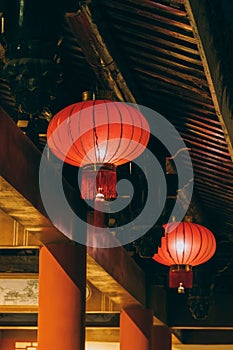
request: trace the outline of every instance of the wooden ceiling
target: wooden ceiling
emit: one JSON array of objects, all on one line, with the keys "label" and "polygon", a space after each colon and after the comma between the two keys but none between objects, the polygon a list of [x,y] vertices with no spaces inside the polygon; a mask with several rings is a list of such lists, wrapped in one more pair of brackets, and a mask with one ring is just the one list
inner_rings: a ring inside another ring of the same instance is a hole
[{"label": "wooden ceiling", "polygon": [[[36,146],[41,150],[46,142],[46,130],[48,122],[59,109],[71,103],[81,100],[81,94],[84,90],[97,89],[111,89],[114,98],[121,101],[134,102],[148,107],[160,113],[176,127],[190,151],[194,172],[194,194],[189,212],[197,222],[205,224],[212,230],[217,240],[217,252],[211,263],[196,271],[196,285],[190,296],[196,297],[196,302],[206,295],[215,305],[212,315],[204,321],[194,321],[187,305],[179,320],[173,314],[179,311],[170,306],[172,311],[165,315],[158,311],[158,315],[174,327],[184,327],[175,331],[182,341],[195,342],[192,334],[185,330],[185,326],[190,327],[198,332],[198,327],[220,327],[219,332],[223,331],[222,327],[233,327],[232,311],[233,269],[233,218],[232,211],[233,207],[232,118],[232,56],[232,21],[231,17],[232,5],[226,0],[219,1],[215,0],[120,0],[116,1],[100,0],[86,1],[77,6],[76,1],[51,2],[51,6],[46,6],[46,1],[36,3],[37,13],[44,14],[49,21],[43,25],[43,29],[34,32],[30,21],[24,23],[24,30],[16,32],[17,27],[10,16],[13,6],[1,0],[0,4],[5,18],[5,32],[2,36],[0,51],[1,64],[0,83],[0,101],[2,106],[12,118],[31,139]],[[145,260],[135,254],[134,259],[142,268],[152,283],[150,288],[164,298],[167,270],[149,259]],[[169,305],[178,297],[167,291],[166,301]],[[53,42],[54,52],[46,55],[46,47]],[[55,28],[59,28],[46,38],[43,31]],[[227,338],[229,342],[233,342],[232,329],[224,330],[230,334]],[[25,58],[38,59],[31,67]],[[25,48],[15,49],[20,42],[25,42]],[[209,332],[207,338],[209,342],[216,340]],[[219,333],[218,342],[224,342],[224,335]],[[218,310],[222,307],[225,313],[226,323],[224,323],[223,314]],[[68,177],[72,179],[72,170],[68,169]],[[158,309],[157,301],[152,301],[153,305]],[[158,150],[157,156],[160,157],[164,154]],[[32,41],[37,49],[33,49]]]}]

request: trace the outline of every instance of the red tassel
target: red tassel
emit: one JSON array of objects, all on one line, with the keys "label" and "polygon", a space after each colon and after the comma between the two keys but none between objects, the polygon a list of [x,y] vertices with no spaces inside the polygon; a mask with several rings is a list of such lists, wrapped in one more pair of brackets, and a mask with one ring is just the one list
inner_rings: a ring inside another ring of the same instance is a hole
[{"label": "red tassel", "polygon": [[84,199],[91,199],[91,200],[95,198],[98,192],[102,193],[105,199],[113,199],[117,197],[116,188],[116,169],[114,165],[110,164],[105,164],[100,167],[97,165],[95,170],[95,165],[89,165],[82,168],[81,189],[81,197]]},{"label": "red tassel", "polygon": [[169,288],[178,288],[180,284],[181,282],[183,286],[185,288],[192,288],[193,286],[193,271],[192,271],[190,266],[188,265],[174,265],[176,266],[171,266],[169,272]]}]

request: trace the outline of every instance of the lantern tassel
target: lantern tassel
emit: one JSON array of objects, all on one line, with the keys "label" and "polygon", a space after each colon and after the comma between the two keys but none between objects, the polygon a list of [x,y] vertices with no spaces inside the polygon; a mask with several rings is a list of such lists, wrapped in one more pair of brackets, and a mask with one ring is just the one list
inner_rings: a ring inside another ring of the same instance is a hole
[{"label": "lantern tassel", "polygon": [[87,199],[92,199],[97,197],[100,190],[103,195],[105,199],[109,200],[117,197],[116,188],[116,167],[112,164],[106,164],[100,165],[89,165],[82,167],[81,194],[82,198]]},{"label": "lantern tassel", "polygon": [[179,288],[179,287],[181,284],[183,288],[192,288],[193,286],[193,272],[191,268],[191,266],[187,265],[173,265],[175,266],[171,266],[169,272],[169,288]]}]

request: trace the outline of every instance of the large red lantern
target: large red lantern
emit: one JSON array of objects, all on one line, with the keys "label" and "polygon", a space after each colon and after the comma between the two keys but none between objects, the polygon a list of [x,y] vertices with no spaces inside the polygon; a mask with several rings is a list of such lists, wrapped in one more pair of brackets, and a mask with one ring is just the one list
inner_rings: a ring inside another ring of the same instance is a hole
[{"label": "large red lantern", "polygon": [[123,164],[136,158],[143,152],[147,145],[150,133],[148,124],[145,118],[138,109],[133,106],[126,103],[109,101],[110,100],[89,100],[70,105],[59,112],[54,116],[49,125],[47,134],[48,138],[48,145],[57,157],[68,163],[82,168],[81,193],[82,197],[86,199],[94,199],[99,190],[103,194],[106,199],[116,198],[116,166]]},{"label": "large red lantern", "polygon": [[201,225],[189,222],[181,222],[179,223],[172,223],[164,225],[165,233],[163,239],[162,237],[161,246],[158,250],[158,253],[153,256],[153,259],[158,262],[165,265],[170,266],[169,275],[169,288],[179,288],[178,291],[182,292],[184,288],[192,288],[193,282],[193,278],[192,267],[206,262],[214,255],[216,248],[216,242],[214,236],[210,230]]}]

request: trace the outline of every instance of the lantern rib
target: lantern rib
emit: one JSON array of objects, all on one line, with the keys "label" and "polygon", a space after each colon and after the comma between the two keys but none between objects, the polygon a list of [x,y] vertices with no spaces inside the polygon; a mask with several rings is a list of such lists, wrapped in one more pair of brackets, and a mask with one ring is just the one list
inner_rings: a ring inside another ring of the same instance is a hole
[{"label": "lantern rib", "polygon": [[92,114],[93,130],[93,143],[95,147],[95,153],[96,163],[100,163],[100,151],[98,143],[98,137],[96,129],[95,118],[95,108],[96,100],[93,101],[92,110]]},{"label": "lantern rib", "polygon": [[[203,263],[207,261],[209,256],[211,255],[212,247],[212,245],[210,245],[209,234],[208,236],[208,231],[209,230],[205,229],[205,236],[207,241],[206,248],[201,257],[200,258],[200,263]],[[211,238],[212,240],[212,235]]]},{"label": "lantern rib", "polygon": [[[133,140],[134,130],[135,128],[134,123],[134,119],[131,112],[131,108],[128,108],[128,106],[126,106],[127,111],[128,111],[132,122],[131,125],[132,129],[131,130],[131,135],[128,142],[128,146],[126,148],[127,150],[130,145],[132,140]],[[124,155],[126,156],[123,158],[128,159],[129,155],[133,152],[132,151],[129,153]]]},{"label": "lantern rib", "polygon": [[[185,240],[185,230],[184,223],[181,223],[182,227],[182,241],[181,241],[183,246],[182,247],[182,253],[181,251],[179,255],[179,253],[177,248],[176,247],[177,257],[178,263],[182,265],[183,263],[184,265],[184,256]],[[177,235],[178,237],[178,230],[179,224],[176,229]],[[177,238],[176,243],[178,240]]]},{"label": "lantern rib", "polygon": [[170,253],[168,247],[166,250],[169,256],[169,258],[172,260],[169,260],[167,256],[164,253],[164,247],[161,247],[161,250],[159,254],[158,255],[161,260],[161,263],[165,263],[166,261],[166,265],[170,266],[174,264],[176,264],[176,263],[172,257]]},{"label": "lantern rib", "polygon": [[[73,146],[80,155],[81,155],[80,151],[77,147],[76,144],[76,140],[73,139],[73,135],[72,135],[70,123],[71,123],[71,119],[74,114],[73,111],[75,110],[75,106],[74,104],[69,112],[69,115],[67,119],[67,123],[69,127],[67,128],[67,132],[69,136],[72,141],[72,148]],[[74,116],[73,118],[75,118]],[[69,150],[68,151],[69,153]]]},{"label": "lantern rib", "polygon": [[206,262],[214,249],[213,240],[213,236],[211,233],[211,244],[208,243],[210,243],[209,240],[208,229],[204,228],[205,235],[207,240],[206,250],[203,253],[199,260],[199,263],[203,263]]},{"label": "lantern rib", "polygon": [[[138,141],[136,148],[135,146],[134,153],[135,151],[140,145],[142,140],[143,132],[143,128],[142,117],[141,119],[139,115],[140,126],[140,130],[141,134],[140,133],[139,143]],[[138,114],[142,112],[137,111]]]},{"label": "lantern rib", "polygon": [[[85,110],[85,102],[83,102],[81,107],[78,112],[79,116],[78,121],[78,135],[82,134],[81,133],[80,128],[80,121],[82,114],[83,110]],[[83,152],[86,156],[90,162],[91,164],[92,162],[92,161],[87,154],[82,140],[82,137],[79,138],[79,139]],[[82,155],[81,160],[83,157]],[[86,107],[89,108],[91,107]]]},{"label": "lantern rib", "polygon": [[175,248],[176,262],[177,263],[179,264],[179,259],[177,249],[177,227],[175,230]]},{"label": "lantern rib", "polygon": [[[66,159],[74,165],[76,163],[73,159],[73,158],[68,156],[68,151],[67,154],[59,149],[58,150],[57,143],[54,139],[54,133],[53,131],[49,138],[51,141],[52,139],[53,146],[57,151],[60,156],[59,158],[62,160]],[[58,139],[61,145],[63,144],[62,140],[60,136],[60,134],[61,130],[63,135],[63,129],[62,125],[64,122],[63,120],[60,125],[60,123],[56,123],[60,126],[59,127],[55,132],[56,132],[56,136]],[[59,116],[59,119],[61,119],[61,116]],[[53,124],[53,120],[52,118],[52,122]],[[62,147],[61,148],[62,150]]]},{"label": "lantern rib", "polygon": [[118,152],[120,148],[122,140],[122,119],[123,121],[122,117],[122,113],[120,109],[118,107],[118,103],[114,103],[114,105],[117,109],[119,113],[120,121],[121,122],[120,125],[121,125],[120,130],[120,134],[118,138],[119,142],[118,140],[118,146],[117,146],[115,151],[114,153],[108,161],[108,163],[112,163],[110,162],[117,164],[115,163],[119,162],[118,158],[114,159]]},{"label": "lantern rib", "polygon": [[[64,156],[63,152],[61,152],[61,150],[57,147],[57,143],[54,140],[54,131],[50,136],[49,138],[50,142],[50,146],[52,142],[51,150],[52,149],[52,147],[55,152],[55,154],[58,154]],[[61,142],[58,131],[56,129],[57,136],[60,142]]]},{"label": "lantern rib", "polygon": [[166,244],[166,240],[167,242],[166,234],[161,240],[161,245],[158,249],[158,251],[155,255],[154,253],[154,260],[158,262],[169,266],[170,264],[171,266],[171,258],[169,259],[164,253],[164,251],[165,249],[167,253]]},{"label": "lantern rib", "polygon": [[114,164],[115,163],[119,162],[118,161],[117,157],[116,159],[114,159],[117,154],[120,148],[122,140],[122,131],[123,133],[122,124],[122,113],[118,106],[118,103],[114,103],[114,105],[116,108],[118,110],[121,123],[120,133],[120,137],[119,137],[120,139],[118,143],[118,145],[116,149],[114,154],[113,155],[110,159],[110,162],[113,158],[114,160]]},{"label": "lantern rib", "polygon": [[[129,144],[130,146],[130,144],[133,139],[134,134],[135,130],[135,127],[134,120],[131,108],[128,108],[129,114],[131,118],[132,122],[132,131],[130,140]],[[135,152],[135,150],[138,146],[138,142],[137,144],[134,150],[130,151],[130,153],[128,153],[126,157],[128,158],[131,154]],[[141,141],[137,141],[139,142]]]},{"label": "lantern rib", "polygon": [[[138,110],[135,109],[139,118],[140,124],[140,135],[139,139],[136,143],[135,148],[128,153],[126,157],[127,157],[134,158],[134,156],[132,157],[132,153],[134,155],[137,148],[139,148],[140,147],[143,133],[143,128],[142,121],[139,114]],[[132,133],[130,141],[132,141],[133,141],[133,137],[135,129],[134,119],[133,117],[132,108],[135,108],[133,107],[127,107],[130,116],[132,120]],[[130,144],[130,142],[129,141],[129,146]]]},{"label": "lantern rib", "polygon": [[[110,130],[109,115],[108,104],[107,102],[104,103],[105,105],[106,110],[107,114],[106,112],[108,122],[107,127],[108,125],[107,134],[107,138],[106,142],[105,153],[103,159],[103,163],[105,163],[105,159],[107,155],[108,146],[109,142]],[[108,159],[107,162],[108,163],[109,163]]]},{"label": "lantern rib", "polygon": [[182,263],[180,264],[185,264],[185,255],[186,241],[186,236],[184,224],[182,224],[183,239],[183,246],[182,259]]},{"label": "lantern rib", "polygon": [[[135,132],[135,127],[133,115],[131,112],[132,112],[131,109],[131,107],[126,106],[127,109],[129,113],[130,117],[132,121],[132,127],[131,136],[129,140],[129,147],[131,143],[132,139],[133,141],[134,130]],[[128,158],[130,155],[131,154],[134,152],[132,151],[126,155],[125,158],[129,159]],[[127,148],[128,150],[128,147]]]},{"label": "lantern rib", "polygon": [[192,251],[192,248],[194,244],[194,235],[192,233],[192,229],[191,232],[191,246],[190,250],[189,255],[186,260],[188,262],[185,264],[190,264],[191,255]]},{"label": "lantern rib", "polygon": [[[132,125],[132,130],[131,141],[133,140],[134,130],[135,132],[135,127],[134,120],[131,108],[128,108],[130,116],[133,122]],[[128,153],[127,157],[128,157],[132,154],[134,154],[136,149],[139,147],[139,143],[141,140],[142,136],[140,134],[139,142],[138,140],[137,144],[133,150],[129,153]],[[142,128],[140,128],[141,132],[142,135]],[[143,124],[139,125],[142,126],[142,125]],[[140,121],[141,123],[141,120]]]},{"label": "lantern rib", "polygon": [[168,236],[169,238],[169,233],[166,233],[166,249],[168,253],[169,256],[174,263],[175,264],[177,264],[175,260],[170,251],[169,247]]},{"label": "lantern rib", "polygon": [[198,260],[198,264],[203,263],[201,262],[205,262],[206,258],[206,254],[208,256],[207,252],[208,252],[209,245],[208,244],[208,238],[205,230],[204,229],[203,233],[205,236],[207,241],[207,245],[205,246],[205,250],[203,251],[201,256],[200,256]]},{"label": "lantern rib", "polygon": [[[199,249],[198,250],[195,256],[190,263],[190,264],[194,266],[195,265],[199,265],[199,255],[201,251],[202,245],[202,241],[203,241],[201,232],[200,227],[199,225],[194,226],[196,227],[199,233],[200,239]],[[193,235],[194,237],[194,234]]]}]

